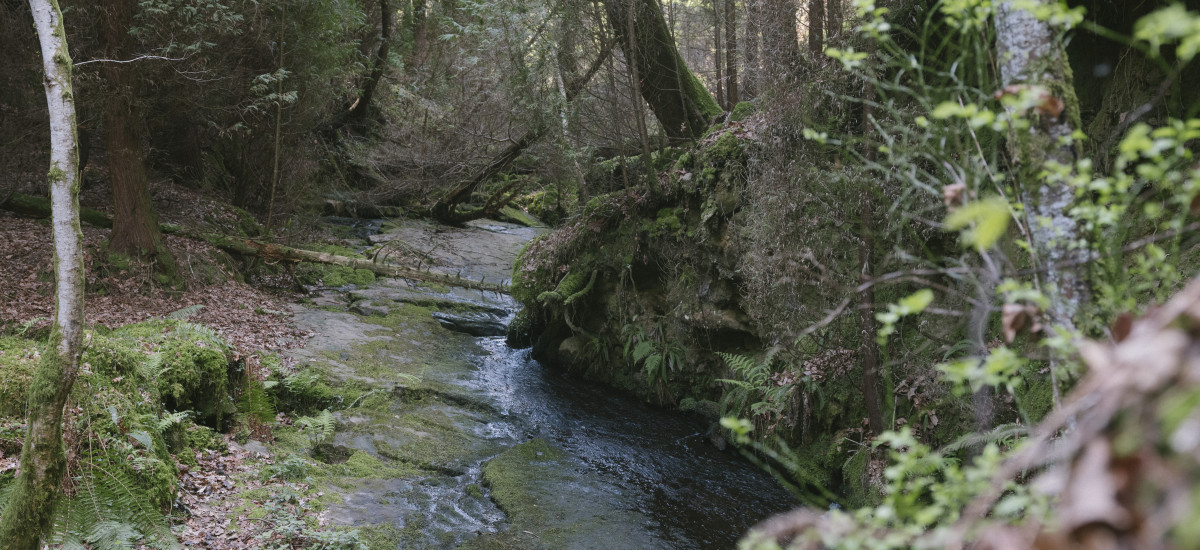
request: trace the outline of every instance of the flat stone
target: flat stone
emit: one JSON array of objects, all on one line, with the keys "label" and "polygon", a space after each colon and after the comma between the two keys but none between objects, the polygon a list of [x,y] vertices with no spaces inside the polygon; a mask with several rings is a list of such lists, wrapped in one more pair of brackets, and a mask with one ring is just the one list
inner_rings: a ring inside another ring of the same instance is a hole
[{"label": "flat stone", "polygon": [[431,316],[448,329],[478,337],[497,336],[504,336],[507,331],[504,318],[494,314],[476,311],[451,313],[445,312],[434,312]]},{"label": "flat stone", "polygon": [[368,300],[364,300],[355,303],[350,307],[350,311],[357,314],[365,316],[374,316],[385,317],[390,313],[390,309],[386,306]]}]

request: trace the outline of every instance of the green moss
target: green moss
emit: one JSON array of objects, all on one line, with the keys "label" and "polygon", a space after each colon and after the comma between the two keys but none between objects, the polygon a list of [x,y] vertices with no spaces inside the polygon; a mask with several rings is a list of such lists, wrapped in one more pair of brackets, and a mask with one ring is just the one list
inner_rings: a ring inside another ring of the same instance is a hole
[{"label": "green moss", "polygon": [[547,511],[538,506],[536,497],[529,492],[530,486],[529,480],[538,479],[544,475],[540,467],[566,457],[564,453],[544,439],[531,440],[513,447],[486,463],[483,469],[483,479],[486,486],[490,489],[493,500],[516,522],[539,524],[544,523]]},{"label": "green moss", "polygon": [[166,337],[159,347],[161,362],[158,386],[167,407],[173,410],[197,410],[199,422],[215,427],[222,427],[235,410],[228,397],[230,372],[234,365],[231,359],[231,348],[214,332],[202,326],[181,322]]},{"label": "green moss", "polygon": [[371,550],[393,550],[404,547],[403,543],[406,539],[403,531],[394,525],[390,524],[377,524],[358,528],[359,534],[359,539]]},{"label": "green moss", "polygon": [[742,121],[752,115],[756,111],[756,107],[752,102],[746,101],[738,102],[729,114],[729,122],[737,122]]},{"label": "green moss", "polygon": [[[295,268],[294,273],[297,281],[301,284],[311,286],[318,286],[341,287],[352,284],[358,286],[365,286],[375,282],[376,278],[374,273],[368,270],[329,265],[308,263],[301,263]],[[357,251],[347,247],[325,244],[308,244],[298,247],[303,249],[356,258],[364,257]]]},{"label": "green moss", "polygon": [[510,206],[501,209],[499,214],[500,220],[521,225],[527,227],[545,227],[545,224],[535,217],[524,210]]},{"label": "green moss", "polygon": [[1017,397],[1023,414],[1027,416],[1028,420],[1034,423],[1038,422],[1054,408],[1053,396],[1053,388],[1049,376],[1036,372],[1043,366],[1039,364],[1028,364],[1020,370],[1023,382],[1017,389]]},{"label": "green moss", "polygon": [[0,416],[9,416],[24,417],[28,399],[28,389],[32,381],[37,362],[38,345],[32,341],[8,336],[0,338]]}]

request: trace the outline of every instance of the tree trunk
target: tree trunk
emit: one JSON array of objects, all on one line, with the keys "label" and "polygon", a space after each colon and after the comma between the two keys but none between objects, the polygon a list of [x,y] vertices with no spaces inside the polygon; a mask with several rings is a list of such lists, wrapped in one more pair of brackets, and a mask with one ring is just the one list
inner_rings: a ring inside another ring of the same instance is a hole
[{"label": "tree trunk", "polygon": [[62,436],[63,410],[77,374],[82,341],[84,272],[78,199],[78,158],[74,100],[71,81],[72,63],[67,47],[61,12],[56,0],[29,0],[40,43],[44,70],[44,86],[50,120],[51,160],[48,176],[53,210],[52,218],[56,288],[55,317],[48,344],[41,358],[29,390],[28,426],[21,454],[20,471],[0,521],[0,548],[12,550],[36,550],[50,526],[67,464]]},{"label": "tree trunk", "polygon": [[725,94],[725,73],[723,65],[723,31],[722,26],[723,12],[721,5],[720,0],[712,0],[713,16],[713,35],[714,45],[713,56],[715,71],[715,78],[716,90],[715,97],[717,104],[726,110],[730,110],[728,104]]},{"label": "tree trunk", "polygon": [[[174,274],[174,262],[163,243],[157,220],[152,207],[143,155],[142,119],[136,97],[138,79],[132,64],[108,62],[103,64],[102,72],[111,89],[104,97],[105,136],[114,210],[110,247],[112,251],[140,258],[151,258],[157,261],[156,269],[170,275]],[[100,19],[99,40],[107,58],[119,60],[131,57],[133,50],[128,32],[133,24],[133,14],[136,4],[135,0],[113,0],[104,7],[105,12]]]},{"label": "tree trunk", "polygon": [[725,37],[726,75],[726,90],[728,110],[732,110],[740,100],[739,94],[737,65],[738,61],[736,5],[734,0],[724,0],[725,8],[725,25],[726,33]]},{"label": "tree trunk", "polygon": [[410,20],[413,44],[407,60],[407,65],[415,69],[421,67],[428,55],[429,45],[429,24],[426,11],[428,6],[426,0],[412,0],[411,7],[412,12]]},{"label": "tree trunk", "polygon": [[[872,433],[877,436],[883,432],[884,428],[882,401],[879,393],[881,360],[876,335],[878,328],[874,313],[875,303],[874,286],[870,286],[859,294],[860,348],[860,359],[862,367],[862,392],[867,411],[868,425]],[[860,212],[862,239],[859,252],[860,266],[860,276],[864,282],[874,278],[873,206],[870,190],[864,190],[861,197]]]},{"label": "tree trunk", "polygon": [[742,95],[748,100],[754,98],[760,89],[759,83],[761,74],[759,63],[761,58],[760,45],[760,37],[762,14],[762,0],[746,0],[746,29],[745,33],[744,62],[741,91]]},{"label": "tree trunk", "polygon": [[[388,0],[379,0],[380,18],[380,44],[373,59],[372,70],[360,88],[359,97],[352,105],[346,114],[348,121],[354,123],[360,123],[368,109],[373,98],[374,93],[386,70],[392,30],[392,11]],[[421,10],[423,23],[423,10]],[[417,28],[423,28],[424,24]]]},{"label": "tree trunk", "polygon": [[840,36],[842,30],[844,18],[844,13],[843,0],[828,0],[825,8],[826,14],[825,34],[827,43],[831,42]]},{"label": "tree trunk", "polygon": [[762,43],[764,86],[776,89],[785,89],[794,84],[797,75],[802,65],[802,59],[799,49],[798,35],[796,30],[797,10],[794,0],[764,0],[762,18]]},{"label": "tree trunk", "polygon": [[824,47],[824,34],[825,4],[824,0],[809,0],[809,6],[808,21],[809,25],[808,30],[808,43],[811,59],[815,61],[820,59],[823,55]]},{"label": "tree trunk", "polygon": [[[704,134],[713,118],[722,112],[709,92],[687,67],[680,56],[657,0],[605,0],[608,19],[624,49],[629,49],[625,44],[635,43],[636,52],[626,52],[626,58],[634,61],[639,76],[640,92],[669,138],[676,142],[696,139]],[[627,16],[632,8],[635,22],[630,26]]]},{"label": "tree trunk", "polygon": [[1025,206],[1028,226],[1040,266],[1044,272],[1041,288],[1051,302],[1047,314],[1051,324],[1073,331],[1075,316],[1091,294],[1085,278],[1072,268],[1058,269],[1056,265],[1084,265],[1087,255],[1084,249],[1071,250],[1071,244],[1078,241],[1081,231],[1076,221],[1067,214],[1074,200],[1074,190],[1066,184],[1049,185],[1041,181],[1040,174],[1046,162],[1052,161],[1072,167],[1079,155],[1077,144],[1063,145],[1062,138],[1069,138],[1080,125],[1078,101],[1074,93],[1066,52],[1049,24],[1005,1],[999,5],[995,14],[1002,86],[1033,85],[1044,87],[1049,93],[1063,102],[1064,109],[1058,117],[1045,115],[1033,120],[1028,131],[1012,131],[1009,136],[1009,150],[1017,167],[1021,199]]}]

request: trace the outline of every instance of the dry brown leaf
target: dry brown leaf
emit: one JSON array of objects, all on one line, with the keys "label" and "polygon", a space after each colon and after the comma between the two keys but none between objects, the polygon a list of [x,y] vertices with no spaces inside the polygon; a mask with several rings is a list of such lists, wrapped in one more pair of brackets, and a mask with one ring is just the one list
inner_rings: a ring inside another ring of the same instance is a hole
[{"label": "dry brown leaf", "polygon": [[945,206],[949,209],[954,209],[963,204],[963,200],[966,187],[965,183],[960,182],[953,184],[947,185],[943,187],[943,197]]}]

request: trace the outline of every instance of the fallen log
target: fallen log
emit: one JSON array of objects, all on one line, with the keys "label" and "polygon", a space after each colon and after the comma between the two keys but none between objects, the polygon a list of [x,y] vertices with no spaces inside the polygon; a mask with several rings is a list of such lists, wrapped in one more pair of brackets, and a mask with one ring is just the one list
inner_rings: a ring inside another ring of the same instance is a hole
[{"label": "fallen log", "polygon": [[[10,211],[23,216],[39,218],[50,218],[50,202],[47,198],[15,192],[11,192],[0,201],[0,209]],[[80,214],[81,221],[97,227],[112,228],[112,220],[105,213],[86,207],[80,207]]]},{"label": "fallen log", "polygon": [[[376,262],[371,260],[311,251],[250,239],[210,233],[197,233],[172,224],[162,224],[163,233],[175,234],[207,242],[225,251],[254,256],[269,260],[295,263],[302,262],[319,263],[368,270],[378,275],[407,279],[490,292],[508,293],[508,285],[472,280],[449,274],[421,270],[405,266]],[[50,215],[48,200],[21,194],[10,194],[0,205],[0,209],[10,210],[23,215],[34,217],[46,217]],[[111,219],[102,212],[84,208],[85,221],[97,227],[112,227]]]},{"label": "fallen log", "polygon": [[273,261],[319,263],[372,271],[377,275],[407,279],[490,292],[508,293],[507,285],[467,279],[453,275],[422,270],[394,264],[380,263],[370,260],[293,248],[246,238],[237,238],[221,235],[183,233],[189,237],[201,239],[217,247],[230,252],[254,256]]}]

